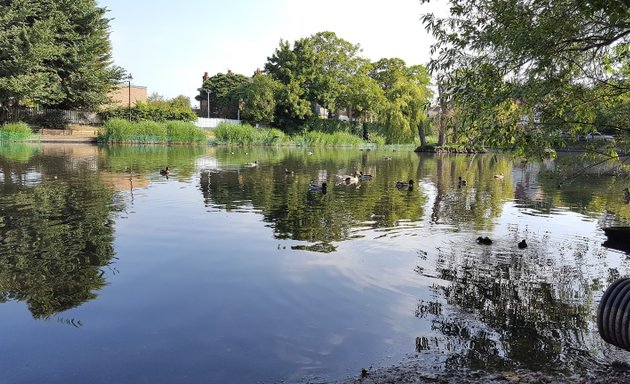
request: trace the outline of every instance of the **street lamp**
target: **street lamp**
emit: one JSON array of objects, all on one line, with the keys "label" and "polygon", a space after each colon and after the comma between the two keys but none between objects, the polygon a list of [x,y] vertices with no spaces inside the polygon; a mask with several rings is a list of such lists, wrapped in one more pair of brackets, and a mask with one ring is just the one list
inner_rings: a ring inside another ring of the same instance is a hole
[{"label": "street lamp", "polygon": [[210,110],[209,97],[211,90],[207,88],[202,88],[202,90],[206,92],[207,96],[207,117],[210,118]]},{"label": "street lamp", "polygon": [[130,72],[127,77],[128,83],[128,105],[129,121],[131,121],[131,81],[133,78]]}]

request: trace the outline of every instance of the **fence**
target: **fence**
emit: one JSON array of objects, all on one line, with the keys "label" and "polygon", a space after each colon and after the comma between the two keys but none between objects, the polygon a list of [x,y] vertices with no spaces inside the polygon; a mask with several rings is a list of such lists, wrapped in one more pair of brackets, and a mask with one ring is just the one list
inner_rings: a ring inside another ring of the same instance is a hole
[{"label": "fence", "polygon": [[58,119],[63,120],[63,122],[71,124],[92,125],[99,125],[103,123],[102,119],[98,116],[97,112],[89,111],[66,110],[54,109],[11,107],[9,108],[3,108],[0,114],[0,121],[31,121],[36,122],[40,119],[49,119],[53,116]]},{"label": "fence", "polygon": [[[0,121],[36,121],[54,116],[62,119],[64,123],[87,125],[100,125],[104,123],[97,112],[85,111],[67,110],[19,107],[12,107],[10,108],[3,108],[0,112]],[[222,123],[235,124],[241,124],[241,120],[217,118],[203,118],[199,117],[194,123],[197,127],[204,129],[212,129],[216,128],[218,124]]]},{"label": "fence", "polygon": [[196,126],[203,129],[212,129],[216,128],[218,124],[222,123],[235,124],[241,124],[240,120],[231,119],[213,118],[203,118],[199,117],[195,123]]}]

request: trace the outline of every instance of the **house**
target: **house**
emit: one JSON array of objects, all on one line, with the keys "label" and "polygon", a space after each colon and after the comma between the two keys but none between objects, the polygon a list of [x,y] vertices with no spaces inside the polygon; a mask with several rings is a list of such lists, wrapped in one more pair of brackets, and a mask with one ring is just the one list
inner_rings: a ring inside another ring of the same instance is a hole
[{"label": "house", "polygon": [[122,107],[135,106],[138,101],[147,102],[147,87],[135,85],[128,82],[118,83],[117,88],[107,94],[112,101],[113,106]]}]

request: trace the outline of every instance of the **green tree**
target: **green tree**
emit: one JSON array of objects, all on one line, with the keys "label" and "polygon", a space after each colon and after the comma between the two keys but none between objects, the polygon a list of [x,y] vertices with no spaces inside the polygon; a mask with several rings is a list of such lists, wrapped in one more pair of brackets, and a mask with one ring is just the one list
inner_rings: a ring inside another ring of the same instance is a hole
[{"label": "green tree", "polygon": [[[429,66],[432,71],[443,73],[448,79],[449,87],[447,91],[456,105],[464,111],[469,124],[485,129],[483,136],[492,138],[500,147],[526,150],[532,148],[532,140],[538,140],[536,147],[541,150],[554,137],[550,133],[562,130],[581,132],[592,130],[597,110],[601,108],[601,104],[627,95],[630,90],[628,79],[628,47],[630,43],[630,10],[625,1],[575,0],[562,0],[551,2],[533,2],[517,0],[450,0],[450,17],[444,20],[430,13],[423,17],[423,23],[438,41],[432,48],[434,56]],[[506,134],[501,119],[493,108],[477,108],[480,104],[501,106],[507,108],[510,121],[518,113],[525,117],[519,126],[513,124]],[[619,134],[627,133],[627,127],[616,127]],[[535,113],[540,119],[528,118]]]},{"label": "green tree", "polygon": [[382,59],[375,63],[370,75],[375,80],[383,91],[387,101],[380,111],[380,119],[387,127],[387,140],[391,143],[412,141],[422,121],[426,118],[425,111],[431,93],[428,87],[430,83],[429,75],[424,67],[420,65],[407,67],[403,60],[396,58],[391,59]]},{"label": "green tree", "polygon": [[359,57],[360,47],[338,37],[335,33],[326,31],[317,33],[309,37],[297,40],[292,47],[287,41],[281,41],[274,54],[269,58],[265,66],[266,71],[285,86],[280,93],[279,108],[278,113],[282,120],[303,119],[310,116],[315,104],[334,112],[349,106],[351,90],[349,89],[353,78],[360,70],[366,59]]},{"label": "green tree", "polygon": [[243,83],[235,93],[243,101],[242,108],[243,117],[247,122],[269,124],[274,121],[274,117],[276,105],[276,94],[280,88],[280,84],[269,76],[262,73],[256,73],[253,77],[250,82]]},{"label": "green tree", "polygon": [[35,2],[24,0],[8,0],[0,3],[0,104],[4,107],[30,102],[49,107],[74,108],[93,108],[105,103],[107,99],[107,94],[116,82],[121,80],[124,72],[121,68],[112,65],[109,35],[109,20],[105,17],[106,9],[98,7],[95,0],[60,1],[46,0]]},{"label": "green tree", "polygon": [[238,115],[238,111],[240,104],[240,98],[236,92],[239,86],[247,82],[248,78],[243,75],[234,73],[229,69],[226,74],[218,73],[204,81],[199,94],[195,99],[199,101],[208,99],[208,94],[202,89],[209,89],[210,93],[209,97],[210,103],[210,116],[213,117],[236,119]]}]

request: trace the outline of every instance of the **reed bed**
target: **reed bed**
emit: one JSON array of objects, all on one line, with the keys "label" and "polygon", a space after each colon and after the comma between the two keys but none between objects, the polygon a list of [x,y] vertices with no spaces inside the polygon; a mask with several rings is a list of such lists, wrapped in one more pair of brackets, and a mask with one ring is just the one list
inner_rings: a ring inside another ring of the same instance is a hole
[{"label": "reed bed", "polygon": [[318,131],[312,131],[292,136],[288,136],[278,129],[255,128],[248,124],[238,125],[224,123],[218,125],[214,131],[216,144],[235,145],[287,145],[310,146],[346,146],[363,145],[367,143],[361,138],[350,133],[342,132],[329,133]]},{"label": "reed bed", "polygon": [[151,121],[130,122],[122,119],[111,119],[106,122],[102,134],[96,139],[100,142],[111,143],[130,143],[134,144],[145,143],[155,143],[159,144],[176,143],[184,143],[205,144],[207,140],[207,136],[205,132],[190,122],[176,121],[157,122]]},{"label": "reed bed", "polygon": [[29,125],[23,122],[17,122],[15,123],[11,123],[5,124],[0,126],[0,141],[5,142],[25,141],[30,139],[34,135]]}]

